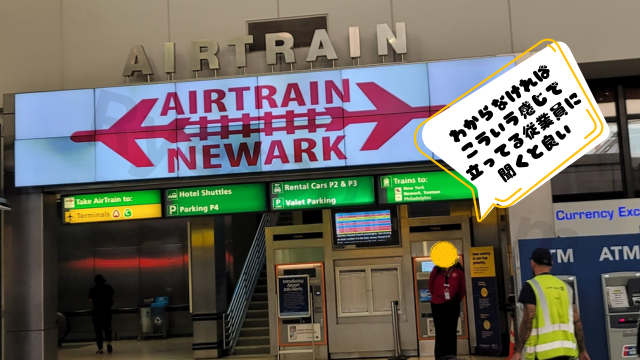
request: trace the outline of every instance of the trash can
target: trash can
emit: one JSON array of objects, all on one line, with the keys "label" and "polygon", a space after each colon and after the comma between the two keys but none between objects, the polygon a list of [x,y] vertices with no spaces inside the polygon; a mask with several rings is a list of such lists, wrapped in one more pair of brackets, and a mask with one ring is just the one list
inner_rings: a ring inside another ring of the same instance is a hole
[{"label": "trash can", "polygon": [[155,298],[148,298],[143,300],[140,306],[141,335],[138,340],[141,340],[148,336],[153,336],[153,324],[151,316],[151,304],[154,302]]},{"label": "trash can", "polygon": [[154,301],[151,305],[151,317],[153,325],[153,336],[161,336],[166,338],[168,333],[168,319],[167,308],[169,304],[169,298],[165,296],[156,297]]}]

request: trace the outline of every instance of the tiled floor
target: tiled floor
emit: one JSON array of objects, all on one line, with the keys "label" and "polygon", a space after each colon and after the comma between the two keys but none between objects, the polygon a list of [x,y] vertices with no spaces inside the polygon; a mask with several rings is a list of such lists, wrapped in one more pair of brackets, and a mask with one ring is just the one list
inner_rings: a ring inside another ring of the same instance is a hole
[{"label": "tiled floor", "polygon": [[65,344],[59,349],[58,356],[58,360],[69,360],[92,359],[104,357],[111,360],[189,360],[193,359],[193,353],[191,347],[193,340],[192,338],[173,338],[165,340],[125,341],[116,341],[112,343],[115,351],[111,354],[107,354],[105,345],[105,353],[102,355],[96,354],[97,348],[95,343],[75,343]]},{"label": "tiled floor", "polygon": [[[58,355],[59,360],[74,360],[103,358],[111,360],[193,360],[193,354],[191,347],[193,338],[174,338],[165,340],[127,341],[117,341],[113,343],[114,351],[112,354],[107,354],[99,355],[95,353],[97,349],[96,345],[92,343],[80,343],[64,344],[60,349]],[[228,359],[247,360],[273,360],[271,356],[263,357],[253,357],[244,356],[240,357],[228,357]],[[495,360],[499,358],[494,358],[470,356],[457,356],[461,359],[474,360]],[[408,360],[432,360],[434,357],[422,357],[420,358],[411,358]]]}]

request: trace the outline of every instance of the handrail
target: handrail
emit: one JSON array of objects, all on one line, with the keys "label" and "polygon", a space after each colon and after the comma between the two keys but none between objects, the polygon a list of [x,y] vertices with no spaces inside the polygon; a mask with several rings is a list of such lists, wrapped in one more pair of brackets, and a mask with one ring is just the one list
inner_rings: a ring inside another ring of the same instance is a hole
[{"label": "handrail", "polygon": [[225,325],[224,349],[231,349],[229,353],[233,353],[252,297],[259,277],[266,259],[265,229],[275,225],[278,217],[278,212],[272,213],[265,213],[261,220],[237,284],[231,301],[226,314]]}]

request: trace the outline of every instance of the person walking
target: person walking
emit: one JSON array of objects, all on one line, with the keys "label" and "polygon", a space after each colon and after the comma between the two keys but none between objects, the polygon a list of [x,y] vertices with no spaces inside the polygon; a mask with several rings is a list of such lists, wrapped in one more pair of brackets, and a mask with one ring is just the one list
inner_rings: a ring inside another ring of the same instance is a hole
[{"label": "person walking", "polygon": [[434,355],[436,360],[445,359],[455,359],[457,355],[457,331],[460,312],[461,301],[466,296],[466,289],[464,273],[462,266],[458,263],[447,268],[434,267],[430,275],[429,282],[429,291],[431,295],[431,308],[435,330],[435,348]]},{"label": "person walking", "polygon": [[563,281],[550,274],[553,263],[550,251],[544,247],[534,250],[530,258],[532,271],[534,276],[523,285],[518,301],[524,305],[524,312],[522,321],[520,325],[512,360],[520,360],[524,349],[525,360],[566,360],[578,358],[582,360],[590,360],[585,345],[583,329],[572,289]]},{"label": "person walking", "polygon": [[111,342],[111,323],[112,317],[111,310],[113,303],[114,290],[110,285],[106,284],[106,279],[101,275],[99,274],[95,276],[94,281],[96,285],[89,290],[89,301],[93,304],[92,319],[96,336],[96,341],[98,349],[97,354],[103,354],[103,341],[106,340],[108,353],[112,353],[113,349]]}]

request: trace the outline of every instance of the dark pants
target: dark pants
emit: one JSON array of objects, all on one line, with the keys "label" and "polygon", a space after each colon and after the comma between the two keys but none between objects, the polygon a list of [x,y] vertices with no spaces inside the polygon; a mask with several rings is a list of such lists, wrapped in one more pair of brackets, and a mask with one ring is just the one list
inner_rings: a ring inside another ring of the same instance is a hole
[{"label": "dark pants", "polygon": [[436,335],[435,344],[435,358],[438,359],[457,355],[457,333],[458,319],[460,312],[460,301],[454,299],[454,300],[446,302],[442,304],[431,304],[431,308],[433,317]]},{"label": "dark pants", "polygon": [[[103,339],[109,343],[112,341],[111,332],[111,320],[112,318],[110,310],[104,311],[93,311],[92,318],[95,332],[96,336],[96,342],[99,350],[103,350]],[[104,331],[104,337],[102,336]]]}]

